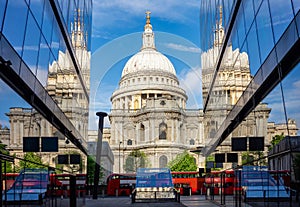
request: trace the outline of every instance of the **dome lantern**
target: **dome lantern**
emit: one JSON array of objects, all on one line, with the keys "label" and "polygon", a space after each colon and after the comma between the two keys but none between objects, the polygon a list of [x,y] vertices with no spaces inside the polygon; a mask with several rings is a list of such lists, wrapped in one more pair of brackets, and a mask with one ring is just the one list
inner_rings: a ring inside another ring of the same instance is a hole
[{"label": "dome lantern", "polygon": [[147,49],[155,49],[155,43],[154,34],[152,30],[152,26],[150,22],[150,13],[152,12],[148,11],[146,13],[146,25],[144,27],[143,38],[143,42],[142,49],[140,50]]},{"label": "dome lantern", "polygon": [[176,72],[173,65],[169,59],[161,53],[156,50],[155,45],[154,33],[152,30],[152,26],[150,22],[150,11],[146,11],[146,23],[144,27],[144,30],[142,38],[143,41],[141,51],[136,54],[129,59],[125,65],[122,72],[122,77],[126,76],[125,75],[139,72],[150,71],[154,71],[166,73],[176,76]]}]

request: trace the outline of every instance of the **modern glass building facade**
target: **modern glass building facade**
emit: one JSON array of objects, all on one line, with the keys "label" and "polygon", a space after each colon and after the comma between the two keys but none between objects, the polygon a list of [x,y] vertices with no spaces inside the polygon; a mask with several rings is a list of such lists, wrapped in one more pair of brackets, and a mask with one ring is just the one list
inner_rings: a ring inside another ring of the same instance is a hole
[{"label": "modern glass building facade", "polygon": [[[281,1],[277,0],[269,0],[251,1],[241,0],[225,1],[219,0],[213,1],[201,1],[200,17],[202,52],[203,93],[204,113],[209,120],[214,120],[213,124],[206,124],[206,135],[209,139],[202,152],[206,157],[213,152],[247,117],[261,103],[267,103],[271,111],[268,117],[270,121],[288,124],[289,118],[295,119],[298,124],[300,123],[300,116],[298,108],[300,101],[298,94],[300,75],[299,71],[300,49],[300,2],[296,0]],[[241,89],[234,96],[230,94],[230,90],[218,91],[218,85],[222,82],[225,86],[230,85],[229,81],[234,81],[238,79],[242,82],[234,84]],[[242,71],[238,75],[228,71],[225,75],[220,71],[230,63],[232,67],[237,67]],[[216,110],[216,107],[223,107],[222,112]],[[257,123],[255,131],[261,124]],[[244,73],[247,69],[250,73]],[[240,77],[230,77],[236,75]]]},{"label": "modern glass building facade", "polygon": [[[201,152],[206,157],[215,154],[216,162],[226,163],[225,154],[228,162],[237,162],[239,166],[232,164],[238,179],[246,177],[248,172],[241,170],[241,166],[256,169],[261,174],[264,166],[266,174],[267,168],[276,172],[288,172],[286,176],[290,182],[284,184],[294,190],[299,189],[299,167],[300,147],[297,134],[300,118],[299,108],[300,100],[299,96],[300,64],[300,1],[296,0],[283,1],[279,0],[233,0],[229,1],[219,0],[201,0],[200,21],[201,48],[203,52],[201,55],[204,123],[204,135],[207,141]],[[242,184],[245,190],[243,193],[245,201],[253,191],[251,186],[260,187],[268,190],[265,195],[262,190],[255,192],[254,198],[264,198],[263,202],[269,202],[270,195],[275,192],[275,199],[283,198],[279,195],[279,182],[277,182],[275,190],[271,190],[271,182],[264,182],[253,170],[251,176],[260,181],[256,184],[252,183]],[[271,139],[277,135],[286,137],[278,145],[272,146]],[[286,202],[292,206],[294,198],[291,192],[286,197]],[[231,200],[226,198],[226,202],[231,201],[237,206],[241,206],[240,198]],[[228,153],[238,155],[236,161],[228,161]],[[215,198],[215,201],[225,204],[225,199],[221,197]],[[221,151],[224,156],[219,162],[216,155]],[[253,159],[253,154],[259,154],[258,158]],[[237,143],[232,142],[239,139],[244,141]],[[275,129],[276,122],[281,126]],[[260,144],[258,140],[264,140]],[[262,148],[257,147],[262,144]]]},{"label": "modern glass building facade", "polygon": [[59,136],[63,141],[67,139],[75,145],[83,154],[87,154],[86,146],[88,126],[90,60],[92,12],[92,0],[73,0],[69,1],[49,0],[40,0],[36,1],[24,0],[19,1],[7,0],[0,0],[0,7],[0,85],[2,93],[0,100],[2,106],[1,115],[1,128],[10,128],[10,136],[9,147],[21,148],[22,142],[22,136]]}]

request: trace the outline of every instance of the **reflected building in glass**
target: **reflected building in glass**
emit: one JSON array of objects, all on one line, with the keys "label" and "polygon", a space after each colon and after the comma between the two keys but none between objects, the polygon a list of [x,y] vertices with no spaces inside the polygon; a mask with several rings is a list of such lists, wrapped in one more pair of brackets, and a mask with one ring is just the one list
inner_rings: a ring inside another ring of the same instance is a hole
[{"label": "reflected building in glass", "polygon": [[[299,103],[298,89],[299,75],[297,71],[299,67],[299,52],[300,48],[299,13],[300,5],[299,1],[293,0],[283,3],[276,0],[243,1],[202,1],[200,9],[201,41],[202,54],[201,59],[203,78],[203,84],[204,122],[206,145],[201,152],[205,157],[217,152],[229,152],[231,148],[231,138],[236,137],[245,137],[249,140],[246,151],[249,151],[249,141],[252,137],[264,137],[265,156],[273,136],[282,134],[288,137],[297,135],[298,129],[296,125],[300,120],[298,109]],[[294,158],[284,161],[290,163]]]},{"label": "reflected building in glass", "polygon": [[[210,97],[210,101],[206,108],[206,111],[204,117],[204,130],[207,145],[211,144],[220,126],[233,106],[235,105],[246,89],[252,78],[250,71],[248,53],[239,51],[239,48],[233,48],[233,44],[229,44],[225,49],[223,59],[216,77],[214,75],[215,63],[217,60],[219,51],[221,50],[223,43],[225,34],[225,30],[223,26],[223,7],[219,6],[217,13],[218,20],[215,26],[213,43],[211,48],[201,54],[202,74],[202,78],[203,104],[209,95]],[[255,109],[241,123],[218,148],[217,153],[231,152],[231,137],[267,137],[267,130],[269,114],[271,110],[266,104],[260,103]],[[264,151],[266,152],[270,142],[268,139],[264,139],[265,143],[265,147]],[[214,86],[210,92],[210,84],[215,77]],[[232,167],[229,162],[225,168],[229,168]],[[239,164],[242,161],[240,156]],[[213,143],[217,145],[218,143]]]},{"label": "reflected building in glass", "polygon": [[[59,137],[59,154],[69,154],[80,153],[84,159],[87,153],[88,123],[89,92],[90,86],[90,56],[92,0],[63,2],[53,1],[12,1],[0,1],[0,64],[1,70],[0,74],[3,88],[7,88],[7,93],[10,98],[6,114],[9,118],[10,137],[6,140],[7,148],[18,156],[23,156],[23,137],[37,136],[42,137]],[[57,153],[47,153],[41,152],[42,159],[54,167],[57,162]],[[73,166],[74,170],[85,171],[79,166]]]}]

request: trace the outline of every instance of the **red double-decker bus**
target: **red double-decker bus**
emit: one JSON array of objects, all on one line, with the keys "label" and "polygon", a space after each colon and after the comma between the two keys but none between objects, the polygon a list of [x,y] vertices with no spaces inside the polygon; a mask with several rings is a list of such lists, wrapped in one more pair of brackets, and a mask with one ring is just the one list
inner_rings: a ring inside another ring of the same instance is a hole
[{"label": "red double-decker bus", "polygon": [[204,185],[204,177],[200,176],[199,173],[199,172],[194,171],[192,172],[172,172],[172,175],[174,187],[180,190],[180,194],[183,195],[186,188],[187,189],[191,189],[190,193],[193,194],[202,194]]},{"label": "red double-decker bus", "polygon": [[232,195],[234,194],[235,184],[235,175],[233,170],[225,170],[223,171],[213,171],[209,173],[206,174],[205,179],[205,188],[204,193],[207,193],[208,188],[210,192],[210,194],[219,195],[221,192],[225,194],[226,195]]},{"label": "red double-decker bus", "polygon": [[[130,195],[136,183],[136,174],[118,174],[114,173],[114,174],[109,175],[107,179],[107,195],[112,196],[126,196]],[[184,192],[184,190],[190,188],[191,190],[191,194],[199,194],[203,191],[204,185],[204,177],[200,177],[198,172],[171,172],[172,176],[172,180],[175,188],[179,189],[182,195]]]},{"label": "red double-decker bus", "polygon": [[135,185],[136,181],[136,174],[117,174],[116,173],[109,175],[107,178],[107,195],[112,196],[118,195],[119,196],[126,196],[130,195]]},{"label": "red double-decker bus", "polygon": [[3,173],[2,176],[3,189],[1,190],[5,190],[6,188],[6,190],[10,189],[15,181],[16,177],[20,174],[18,173]]},{"label": "red double-decker bus", "polygon": [[[70,194],[70,181],[69,183],[70,178],[70,174],[50,174],[50,180],[47,193],[48,195],[61,196],[69,196]],[[79,196],[84,195],[86,191],[86,174],[77,174],[76,177],[76,195]],[[7,174],[2,174],[3,190],[5,190],[5,186],[8,191],[13,185],[16,179],[19,175],[19,173],[5,173]],[[30,184],[29,180],[23,185],[30,185]]]},{"label": "red double-decker bus", "polygon": [[[70,196],[70,174],[51,174],[50,178],[51,180],[50,184],[54,189],[54,194],[57,196],[66,196],[64,197]],[[76,174],[76,196],[82,196],[86,194],[86,174]]]}]

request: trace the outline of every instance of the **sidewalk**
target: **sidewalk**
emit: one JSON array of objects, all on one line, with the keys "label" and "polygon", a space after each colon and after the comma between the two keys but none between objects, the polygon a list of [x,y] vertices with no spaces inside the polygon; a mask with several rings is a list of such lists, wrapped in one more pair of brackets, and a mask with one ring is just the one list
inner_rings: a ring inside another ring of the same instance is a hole
[{"label": "sidewalk", "polygon": [[206,200],[204,195],[194,195],[192,196],[182,196],[181,198],[181,202],[184,206],[189,207],[200,207],[198,206],[205,207],[216,207],[220,206],[214,203],[209,200]]},{"label": "sidewalk", "polygon": [[86,199],[86,205],[83,207],[194,207],[198,206],[205,207],[218,207],[218,205],[217,205],[212,202],[208,200],[205,200],[205,196],[196,195],[194,196],[183,196],[181,197],[181,201],[180,203],[167,201],[155,202],[157,201],[149,202],[138,202],[133,204],[131,203],[131,199],[128,197],[109,197],[99,198],[96,200],[90,199]]}]

